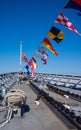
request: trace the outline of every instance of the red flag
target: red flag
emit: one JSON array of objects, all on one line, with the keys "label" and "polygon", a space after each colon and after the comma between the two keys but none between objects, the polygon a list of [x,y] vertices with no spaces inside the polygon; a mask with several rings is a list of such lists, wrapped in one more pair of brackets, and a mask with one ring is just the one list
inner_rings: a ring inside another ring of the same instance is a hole
[{"label": "red flag", "polygon": [[32,59],[30,59],[28,63],[30,65],[31,71],[31,75],[33,78],[34,74],[35,65]]},{"label": "red flag", "polygon": [[30,66],[33,71],[35,69],[33,60],[31,58],[28,63]]},{"label": "red flag", "polygon": [[52,52],[56,55],[58,55],[58,53],[56,51],[52,46],[51,42],[46,38],[44,38],[43,42],[42,40],[42,44],[43,44]]},{"label": "red flag", "polygon": [[64,13],[60,13],[56,19],[55,22],[59,23],[67,28],[80,35],[81,37],[81,34],[76,30],[71,22],[67,17],[62,14]]}]

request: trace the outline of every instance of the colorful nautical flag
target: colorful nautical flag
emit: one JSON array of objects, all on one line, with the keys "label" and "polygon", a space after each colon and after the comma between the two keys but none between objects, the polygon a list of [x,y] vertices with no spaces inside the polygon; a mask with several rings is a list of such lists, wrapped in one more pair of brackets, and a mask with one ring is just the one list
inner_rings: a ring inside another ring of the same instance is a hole
[{"label": "colorful nautical flag", "polygon": [[35,51],[35,55],[39,57],[43,62],[45,64],[47,64],[46,57],[47,59],[46,55],[45,57],[40,54],[36,52]]},{"label": "colorful nautical flag", "polygon": [[34,74],[34,70],[36,67],[32,59],[30,59],[28,63],[30,65],[31,71],[31,75],[33,78]]},{"label": "colorful nautical flag", "polygon": [[45,59],[48,57],[48,53],[44,53],[43,56]]},{"label": "colorful nautical flag", "polygon": [[43,55],[46,54],[48,57],[48,54],[46,50],[43,46],[39,46],[37,50],[39,50],[37,51]]},{"label": "colorful nautical flag", "polygon": [[36,65],[32,59],[30,59],[28,63],[30,66],[32,70],[36,69]]},{"label": "colorful nautical flag", "polygon": [[76,33],[80,35],[81,37],[81,34],[76,30],[71,22],[67,17],[62,14],[64,13],[60,13],[56,19],[55,22],[56,22],[62,25]]},{"label": "colorful nautical flag", "polygon": [[58,54],[54,48],[53,47],[50,41],[46,38],[44,38],[44,41],[43,39],[42,44],[46,47],[53,53],[56,55],[58,55]]},{"label": "colorful nautical flag", "polygon": [[28,63],[25,67],[27,71],[27,72],[25,73],[29,75],[30,73],[29,69],[29,66]]},{"label": "colorful nautical flag", "polygon": [[27,65],[24,67],[28,70],[29,70],[29,66]]},{"label": "colorful nautical flag", "polygon": [[62,39],[63,41],[64,35],[64,33],[59,29],[53,26],[52,26],[50,30],[47,34],[47,36],[51,38],[57,42],[58,44]]},{"label": "colorful nautical flag", "polygon": [[41,56],[45,59],[49,56],[48,55],[47,51],[44,46],[39,46],[38,50],[37,48],[38,54],[39,52]]},{"label": "colorful nautical flag", "polygon": [[36,59],[34,58],[36,57],[33,57],[31,58],[36,66],[37,69],[38,65],[38,64]]},{"label": "colorful nautical flag", "polygon": [[66,6],[65,4],[64,8],[71,8],[77,10],[79,10],[81,13],[81,0],[69,0],[67,4],[66,2]]}]

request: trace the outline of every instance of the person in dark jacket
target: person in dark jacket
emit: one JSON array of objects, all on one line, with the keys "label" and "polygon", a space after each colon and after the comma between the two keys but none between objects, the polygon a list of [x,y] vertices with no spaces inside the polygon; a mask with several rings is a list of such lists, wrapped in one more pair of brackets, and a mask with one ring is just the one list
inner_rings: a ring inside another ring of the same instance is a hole
[{"label": "person in dark jacket", "polygon": [[43,95],[43,90],[40,90],[38,93],[37,98],[35,100],[36,105],[39,105],[41,103],[39,101],[40,99]]}]

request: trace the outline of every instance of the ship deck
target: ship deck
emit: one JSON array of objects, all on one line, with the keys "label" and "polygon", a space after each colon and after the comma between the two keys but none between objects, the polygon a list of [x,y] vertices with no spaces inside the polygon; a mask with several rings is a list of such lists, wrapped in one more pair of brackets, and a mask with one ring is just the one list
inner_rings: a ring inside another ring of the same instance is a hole
[{"label": "ship deck", "polygon": [[40,100],[40,105],[38,106],[34,103],[36,102],[34,102],[37,96],[36,94],[31,88],[29,84],[27,84],[27,81],[25,81],[21,84],[17,84],[13,87],[15,88],[22,89],[25,93],[27,97],[27,99],[26,103],[29,107],[29,111],[23,114],[25,115],[21,117],[15,117],[11,119],[9,123],[7,123],[4,127],[0,128],[0,129],[4,130],[8,129],[9,130],[60,130],[58,129],[63,130],[70,130],[74,129],[73,130],[77,128],[73,127],[73,125],[68,125],[66,122],[66,124],[56,115],[57,114],[53,112],[44,101]]}]

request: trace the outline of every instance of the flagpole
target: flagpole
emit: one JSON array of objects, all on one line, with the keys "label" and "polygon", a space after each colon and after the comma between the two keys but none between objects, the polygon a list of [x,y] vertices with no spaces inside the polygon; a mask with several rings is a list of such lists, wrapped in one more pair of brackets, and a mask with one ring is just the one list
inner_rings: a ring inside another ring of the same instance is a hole
[{"label": "flagpole", "polygon": [[22,70],[22,41],[20,41],[20,73]]}]

